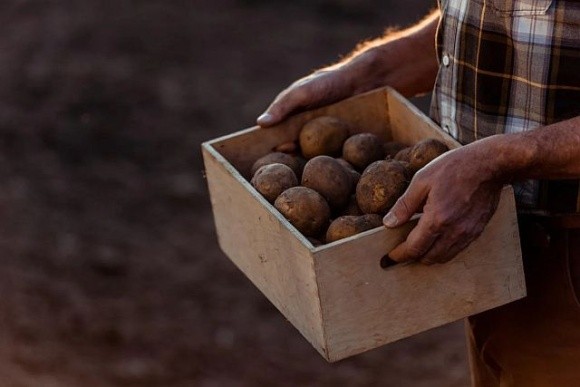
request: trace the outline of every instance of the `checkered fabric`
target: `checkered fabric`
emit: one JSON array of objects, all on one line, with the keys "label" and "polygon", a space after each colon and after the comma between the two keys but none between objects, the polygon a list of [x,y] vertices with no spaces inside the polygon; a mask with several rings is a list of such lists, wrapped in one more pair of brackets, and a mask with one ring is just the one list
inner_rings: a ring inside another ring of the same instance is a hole
[{"label": "checkered fabric", "polygon": [[[431,116],[441,127],[461,143],[468,143],[490,135],[525,131],[580,115],[580,0],[440,0],[441,20],[437,35],[437,48],[441,64],[432,99]],[[529,181],[515,186],[519,204],[533,206],[537,200],[538,182]]]}]

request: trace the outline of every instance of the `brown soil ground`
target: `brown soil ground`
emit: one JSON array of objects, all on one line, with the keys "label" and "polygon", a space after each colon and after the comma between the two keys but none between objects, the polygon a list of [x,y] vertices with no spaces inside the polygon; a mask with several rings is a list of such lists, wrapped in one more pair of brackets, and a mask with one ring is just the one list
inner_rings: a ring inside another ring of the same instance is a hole
[{"label": "brown soil ground", "polygon": [[282,87],[315,67],[332,62],[362,39],[379,35],[385,26],[416,21],[434,2],[414,0],[401,1],[141,0],[94,1],[90,0],[31,1],[7,0],[0,3],[0,314],[0,387],[123,386],[464,386],[469,384],[461,323],[439,328],[330,366],[233,265],[218,249],[200,154],[200,142],[249,126]]}]

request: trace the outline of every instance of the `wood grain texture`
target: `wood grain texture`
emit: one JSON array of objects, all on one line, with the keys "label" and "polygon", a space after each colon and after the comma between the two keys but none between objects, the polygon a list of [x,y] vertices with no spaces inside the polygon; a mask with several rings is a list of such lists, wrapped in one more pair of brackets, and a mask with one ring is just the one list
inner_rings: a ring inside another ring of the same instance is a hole
[{"label": "wood grain texture", "polygon": [[388,94],[389,116],[389,126],[394,140],[408,145],[412,145],[426,138],[435,138],[445,143],[451,149],[461,146],[458,142],[439,128],[434,122],[411,103],[394,90],[390,89]]},{"label": "wood grain texture", "polygon": [[249,178],[249,172],[254,161],[272,151],[278,145],[296,140],[304,124],[314,118],[325,115],[331,115],[342,119],[350,125],[352,133],[368,132],[376,134],[386,141],[390,139],[389,124],[387,104],[387,91],[383,89],[374,93],[365,94],[334,104],[314,110],[300,113],[273,127],[265,129],[254,127],[207,142],[227,160],[245,177]]},{"label": "wood grain texture", "polygon": [[324,334],[330,362],[338,360],[495,307],[525,296],[525,288],[517,228],[512,198],[513,194],[510,187],[505,187],[501,203],[482,235],[456,258],[447,264],[428,266],[415,263],[395,266],[386,270],[380,269],[379,260],[405,238],[411,227],[395,230],[381,229],[368,235],[362,235],[315,252],[315,266],[321,301]]},{"label": "wood grain texture", "polygon": [[414,225],[413,221],[396,230],[388,230],[382,227],[329,244],[315,248],[244,179],[254,161],[280,144],[295,140],[304,122],[322,115],[334,115],[350,123],[354,132],[371,132],[379,135],[385,140],[396,140],[410,145],[428,137],[439,138],[453,148],[461,146],[406,100],[391,89],[383,88],[322,108],[300,114],[273,128],[266,129],[252,128],[205,143],[202,147],[219,242],[224,252],[328,361],[335,361],[515,300],[525,296],[525,286],[512,187],[504,188],[498,208],[481,237],[448,264],[427,267],[417,264],[398,265],[386,270],[380,269],[380,259],[407,236]]},{"label": "wood grain texture", "polygon": [[221,249],[323,356],[327,357],[321,325],[321,318],[317,284],[314,275],[313,260],[309,250],[310,243],[301,235],[266,201],[208,144],[203,144],[203,155],[218,238]]}]

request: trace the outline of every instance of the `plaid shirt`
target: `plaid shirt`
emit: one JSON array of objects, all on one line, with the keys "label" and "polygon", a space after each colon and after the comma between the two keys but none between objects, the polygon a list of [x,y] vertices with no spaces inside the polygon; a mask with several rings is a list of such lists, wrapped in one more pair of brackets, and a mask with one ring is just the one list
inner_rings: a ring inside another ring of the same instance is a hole
[{"label": "plaid shirt", "polygon": [[[580,115],[580,0],[440,0],[441,20],[437,35],[437,47],[441,64],[432,99],[431,116],[446,131],[461,143],[468,143],[490,135],[525,131]],[[533,206],[537,202],[538,182],[530,181],[516,185],[516,194],[520,204]]]}]

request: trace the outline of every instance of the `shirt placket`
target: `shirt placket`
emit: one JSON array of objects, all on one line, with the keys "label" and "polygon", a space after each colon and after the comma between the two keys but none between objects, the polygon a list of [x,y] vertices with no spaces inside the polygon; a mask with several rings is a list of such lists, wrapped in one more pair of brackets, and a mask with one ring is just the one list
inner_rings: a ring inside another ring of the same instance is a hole
[{"label": "shirt placket", "polygon": [[459,132],[457,124],[457,119],[458,107],[457,102],[458,64],[457,62],[460,46],[456,43],[461,41],[461,25],[466,15],[467,11],[468,1],[456,0],[449,0],[446,5],[446,20],[444,24],[445,31],[440,61],[441,66],[440,71],[440,76],[442,91],[440,94],[440,105],[439,109],[440,113],[441,127],[454,138],[459,139]]}]

